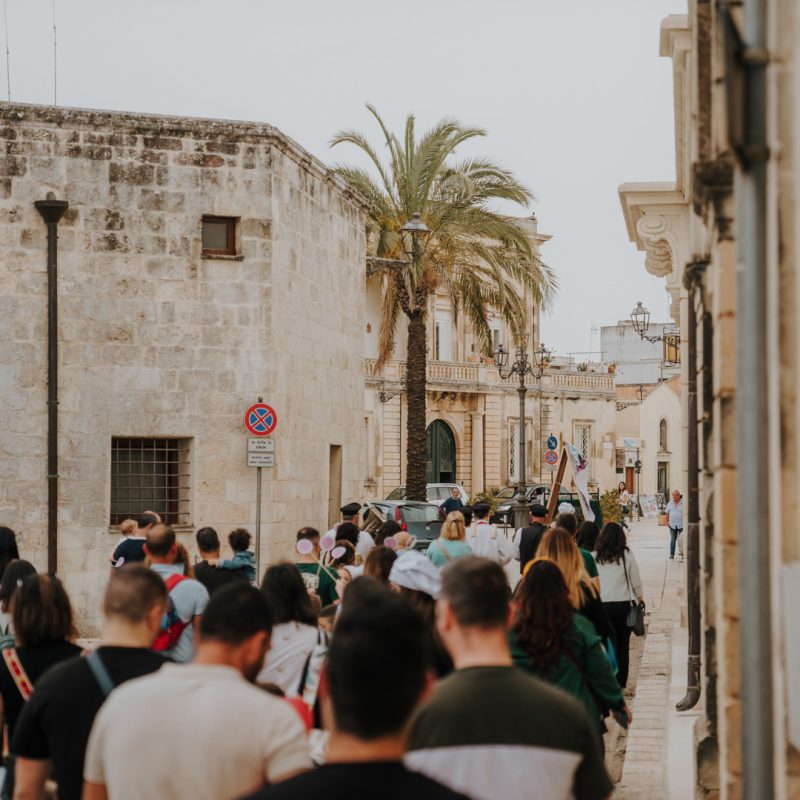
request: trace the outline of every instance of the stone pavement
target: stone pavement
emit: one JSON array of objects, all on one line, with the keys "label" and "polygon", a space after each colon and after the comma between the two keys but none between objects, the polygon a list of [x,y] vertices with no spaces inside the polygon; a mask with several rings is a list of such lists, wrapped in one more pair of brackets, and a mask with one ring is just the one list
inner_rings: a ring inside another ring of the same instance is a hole
[{"label": "stone pavement", "polygon": [[681,606],[685,581],[685,563],[679,558],[668,560],[668,530],[657,526],[656,520],[644,520],[633,524],[629,537],[629,545],[635,553],[641,574],[648,614],[648,624],[633,697],[629,702],[633,715],[633,724],[628,732],[622,774],[615,796],[619,800],[661,800],[692,800],[694,781],[693,726],[699,714],[699,705],[690,712],[678,713],[674,706],[686,693],[687,630],[681,624]]}]

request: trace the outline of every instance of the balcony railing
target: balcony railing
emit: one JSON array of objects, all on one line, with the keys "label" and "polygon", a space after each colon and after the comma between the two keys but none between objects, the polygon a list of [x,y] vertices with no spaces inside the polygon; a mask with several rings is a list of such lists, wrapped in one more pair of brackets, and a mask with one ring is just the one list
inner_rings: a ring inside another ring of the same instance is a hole
[{"label": "balcony railing", "polygon": [[[495,367],[487,364],[435,361],[429,361],[427,367],[427,381],[429,386],[448,386],[465,388],[496,387],[500,386],[510,389],[518,387],[517,376],[501,379]],[[604,394],[615,395],[614,376],[606,373],[567,371],[547,369],[541,379],[541,390],[560,394],[574,392],[582,394]],[[405,382],[405,361],[388,361],[381,371],[377,370],[375,359],[364,359],[364,373],[368,383],[374,385],[381,383],[396,388]],[[525,386],[534,390],[540,388],[540,382],[528,375]]]}]

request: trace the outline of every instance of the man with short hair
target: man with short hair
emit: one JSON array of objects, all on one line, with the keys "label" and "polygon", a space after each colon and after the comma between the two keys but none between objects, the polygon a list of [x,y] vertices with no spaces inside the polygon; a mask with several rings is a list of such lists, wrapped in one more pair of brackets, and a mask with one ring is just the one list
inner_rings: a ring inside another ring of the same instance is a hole
[{"label": "man with short hair", "polygon": [[[426,630],[421,615],[401,597],[368,578],[358,578],[348,585],[345,604],[332,639],[320,690],[323,712],[331,730],[325,765],[317,769],[252,795],[250,800],[303,800],[321,796],[329,800],[349,800],[353,798],[379,798],[383,800],[467,800],[463,796],[422,775],[409,771],[401,762],[406,748],[410,717],[427,689]],[[387,691],[387,676],[391,676],[391,686]]]},{"label": "man with short hair", "polygon": [[610,796],[613,786],[605,770],[597,733],[584,708],[576,699],[513,667],[507,633],[512,616],[504,569],[485,559],[469,556],[444,566],[436,614],[438,633],[454,660],[456,671],[441,681],[414,721],[407,765],[477,800],[535,797],[539,800],[598,800]]},{"label": "man with short hair", "polygon": [[[167,593],[163,581],[143,564],[131,564],[114,571],[107,586],[103,603],[103,635],[100,647],[86,658],[74,658],[52,668],[39,680],[16,725],[14,739],[14,752],[16,756],[16,780],[14,797],[18,800],[39,800],[51,771],[58,785],[58,795],[61,800],[80,800],[83,786],[83,764],[92,724],[110,689],[130,680],[156,671],[167,661],[163,656],[149,649],[158,630],[167,604]],[[102,686],[93,671],[98,667],[108,678],[107,684]]]},{"label": "man with short hair", "polygon": [[488,503],[481,502],[473,505],[472,509],[475,520],[466,535],[466,542],[471,548],[474,554],[486,558],[503,566],[509,562],[513,555],[512,547],[504,534],[500,534],[496,526],[489,523],[490,507]]},{"label": "man with short hair", "polygon": [[337,523],[330,529],[326,533],[326,535],[332,535],[335,539],[337,530],[340,524],[347,522],[354,524],[359,530],[358,540],[356,546],[356,552],[365,558],[367,554],[375,545],[374,539],[368,531],[362,530],[359,521],[359,513],[363,507],[357,502],[352,502],[345,505],[340,508],[341,522]]},{"label": "man with short hair", "polygon": [[241,570],[224,570],[218,569],[208,562],[216,562],[221,559],[220,550],[220,543],[217,532],[212,527],[205,527],[198,530],[195,537],[199,553],[202,560],[194,567],[195,577],[206,589],[210,595],[223,586],[228,584],[248,580]]},{"label": "man with short hair", "polygon": [[184,663],[191,661],[194,654],[194,630],[198,626],[209,599],[209,593],[201,583],[184,575],[182,565],[176,564],[177,542],[174,531],[171,527],[162,524],[153,526],[148,532],[144,551],[150,557],[151,567],[164,581],[169,595],[167,621],[176,642],[163,650],[163,654],[175,661]]},{"label": "man with short hair", "polygon": [[312,547],[311,552],[307,554],[298,552],[295,565],[300,573],[308,592],[316,594],[319,598],[322,608],[338,600],[335,581],[331,575],[328,568],[321,566],[320,535],[316,529],[309,527],[303,527],[297,532],[296,539],[298,543],[304,540],[310,541]]},{"label": "man with short hair", "polygon": [[445,517],[451,512],[461,510],[464,505],[459,492],[458,488],[454,487],[451,491],[451,496],[446,499],[442,504],[442,511]]},{"label": "man with short hair", "polygon": [[522,574],[527,563],[534,559],[540,541],[546,530],[546,524],[547,508],[540,504],[533,504],[530,508],[530,525],[517,530],[512,543],[513,557],[520,562],[520,573]]},{"label": "man with short hair", "polygon": [[136,519],[137,528],[132,535],[120,542],[115,549],[111,559],[113,568],[118,568],[126,564],[143,562],[146,556],[144,549],[148,532],[156,525],[160,524],[160,518],[154,512],[143,512]]},{"label": "man with short hair", "polygon": [[304,729],[295,711],[286,702],[253,686],[269,647],[272,624],[270,609],[262,592],[245,582],[222,587],[210,601],[201,621],[195,662],[190,665],[166,664],[157,674],[135,680],[116,690],[99,712],[89,739],[84,772],[84,800],[140,800],[144,798],[191,798],[195,800],[215,800],[238,797],[291,776],[311,766]]}]

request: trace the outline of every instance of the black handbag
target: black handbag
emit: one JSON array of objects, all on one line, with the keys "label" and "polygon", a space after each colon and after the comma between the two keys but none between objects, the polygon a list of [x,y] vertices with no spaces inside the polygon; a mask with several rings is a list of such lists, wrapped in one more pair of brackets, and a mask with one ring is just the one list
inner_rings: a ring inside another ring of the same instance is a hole
[{"label": "black handbag", "polygon": [[623,551],[622,558],[626,580],[626,584],[629,590],[630,600],[630,606],[626,618],[626,624],[636,636],[643,636],[645,633],[645,605],[644,601],[637,603],[633,598],[634,593],[631,587],[627,571],[625,554]]}]

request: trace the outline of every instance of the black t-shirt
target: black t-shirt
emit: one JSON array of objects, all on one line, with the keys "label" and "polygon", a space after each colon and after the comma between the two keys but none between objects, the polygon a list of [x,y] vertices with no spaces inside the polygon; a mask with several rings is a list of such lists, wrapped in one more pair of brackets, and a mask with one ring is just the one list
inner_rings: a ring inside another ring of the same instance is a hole
[{"label": "black t-shirt", "polygon": [[195,578],[206,588],[210,595],[223,586],[228,584],[242,581],[247,582],[247,579],[242,570],[227,570],[218,568],[210,565],[204,560],[194,566]]},{"label": "black t-shirt", "polygon": [[521,529],[520,536],[519,550],[520,552],[520,571],[522,572],[526,564],[534,558],[542,537],[546,529],[544,525],[538,522]]},{"label": "black t-shirt", "polygon": [[[44,643],[30,647],[20,647],[16,648],[18,658],[30,681],[34,686],[38,686],[38,679],[51,667],[59,662],[79,656],[82,648],[64,640]],[[13,753],[13,735],[16,723],[25,702],[4,660],[0,657],[0,691],[3,701],[3,709],[8,725],[9,739],[12,743]]]},{"label": "black t-shirt", "polygon": [[409,771],[399,762],[378,761],[354,763],[328,764],[272,786],[266,787],[244,800],[304,800],[318,796],[331,800],[409,800],[468,800],[464,796],[418,773]]},{"label": "black t-shirt", "polygon": [[[41,679],[19,718],[12,749],[14,754],[30,759],[52,759],[60,800],[81,800],[85,752],[93,721],[105,698],[85,659],[79,658],[57,666]],[[161,655],[144,648],[102,646],[97,650],[115,685],[157,671],[167,660]]]},{"label": "black t-shirt", "polygon": [[120,567],[126,564],[144,562],[146,555],[144,548],[146,542],[146,538],[129,538],[120,543],[116,548],[112,556],[115,567]]}]

